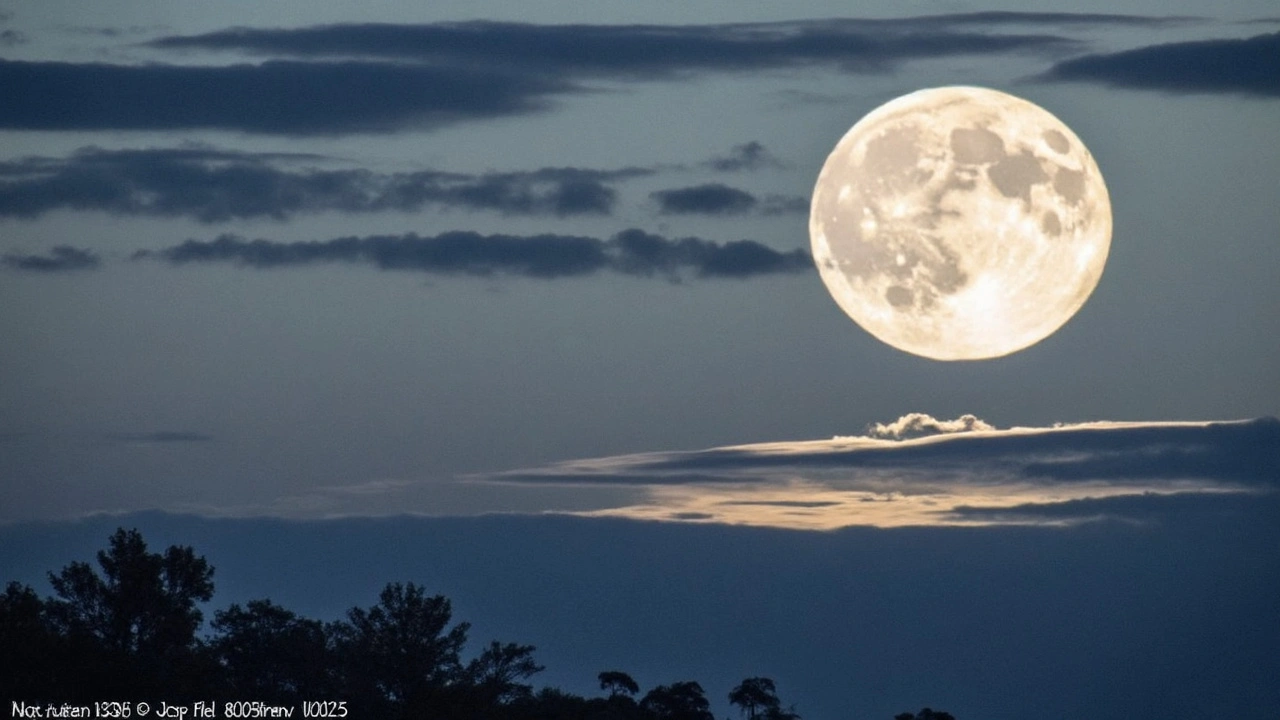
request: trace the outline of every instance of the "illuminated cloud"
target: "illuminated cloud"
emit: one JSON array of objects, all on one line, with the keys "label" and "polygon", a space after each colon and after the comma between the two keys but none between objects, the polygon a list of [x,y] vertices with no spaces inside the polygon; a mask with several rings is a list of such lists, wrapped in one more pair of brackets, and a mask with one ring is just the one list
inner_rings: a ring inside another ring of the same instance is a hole
[{"label": "illuminated cloud", "polygon": [[1247,421],[1190,423],[1092,423],[1041,428],[996,429],[971,414],[947,421],[914,412],[891,423],[873,425],[866,435],[819,440],[744,445],[689,452],[652,453],[566,462],[542,468],[487,475],[476,480],[517,485],[622,485],[648,488],[645,502],[589,513],[652,520],[683,520],[824,530],[854,525],[881,526],[1030,523],[1066,524],[1102,518],[1147,518],[1156,510],[1175,506],[1156,497],[1209,497],[1243,497],[1280,490],[1280,421],[1270,418]]}]

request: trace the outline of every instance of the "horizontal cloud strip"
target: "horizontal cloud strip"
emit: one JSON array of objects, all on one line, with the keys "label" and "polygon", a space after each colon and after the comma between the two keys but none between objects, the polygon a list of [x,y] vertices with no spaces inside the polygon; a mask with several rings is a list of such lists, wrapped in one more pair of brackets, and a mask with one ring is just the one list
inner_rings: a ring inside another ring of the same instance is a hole
[{"label": "horizontal cloud strip", "polygon": [[299,213],[330,211],[342,212],[415,211],[428,206],[497,212],[514,215],[603,215],[611,212],[617,195],[610,182],[653,173],[647,169],[594,170],[575,168],[545,168],[531,171],[497,172],[476,175],[429,170],[407,173],[385,174],[362,170],[284,169],[279,162],[318,159],[313,156],[244,153],[189,146],[185,148],[111,151],[87,147],[65,158],[30,158],[0,163],[0,217],[32,218],[57,209],[92,210],[128,215],[187,216],[208,223],[263,217],[283,219]]},{"label": "horizontal cloud strip", "polygon": [[1088,55],[1058,63],[1041,78],[1051,80],[1096,82],[1113,86],[1179,92],[1236,93],[1267,97],[1280,97],[1280,32],[1243,39],[1229,39],[1163,44],[1110,54]]},{"label": "horizontal cloud strip", "polygon": [[281,61],[213,67],[152,64],[135,66],[92,63],[33,62],[0,60],[0,84],[6,99],[0,106],[0,128],[35,130],[168,130],[200,128],[301,135],[391,131],[409,127],[430,128],[466,120],[523,114],[546,108],[548,95],[574,91],[570,85],[553,78],[495,67],[485,68],[380,62],[305,62]]},{"label": "horizontal cloud strip", "polygon": [[1053,17],[1056,25],[1075,17],[1064,13],[1046,16],[1024,13],[942,16],[888,20],[842,19],[742,24],[696,25],[549,25],[480,21],[415,25],[351,24],[289,29],[235,28],[201,35],[165,37],[151,42],[152,47],[174,49],[234,50],[277,56],[317,58],[352,57],[405,60],[475,67],[519,67],[550,77],[600,77],[629,78],[664,77],[683,72],[717,70],[753,70],[830,63],[849,70],[884,70],[905,59],[1029,50],[1059,51],[1075,43],[1054,35],[1007,35],[957,31],[952,27],[1034,22],[1043,17]]},{"label": "horizontal cloud strip", "polygon": [[47,273],[85,270],[97,268],[101,263],[100,258],[93,252],[69,246],[56,246],[46,255],[6,254],[0,257],[0,265],[14,270]]},{"label": "horizontal cloud strip", "polygon": [[156,258],[172,264],[228,262],[255,268],[278,268],[329,262],[359,263],[385,270],[408,270],[450,275],[475,276],[509,275],[543,279],[589,275],[606,271],[634,276],[679,279],[687,274],[700,278],[744,278],[758,275],[805,272],[813,268],[809,255],[801,249],[782,252],[750,240],[721,243],[695,238],[671,239],[631,229],[604,240],[589,237],[547,234],[527,236],[489,235],[458,231],[423,238],[415,234],[340,238],[324,241],[282,243],[262,239],[250,240],[227,234],[210,241],[191,240],[160,251],[139,251],[134,258]]},{"label": "horizontal cloud strip", "polygon": [[671,214],[736,215],[755,212],[765,215],[776,215],[788,213],[806,213],[809,209],[809,202],[805,197],[770,194],[762,200],[751,193],[719,183],[711,183],[694,186],[650,192],[650,198],[657,204],[660,214]]},{"label": "horizontal cloud strip", "polygon": [[1133,497],[1182,495],[1212,498],[1199,507],[1219,508],[1218,496],[1276,497],[1280,487],[1280,420],[1269,418],[1246,421],[1191,423],[1096,423],[1058,427],[997,430],[971,415],[947,422],[916,413],[892,423],[873,426],[868,435],[813,441],[767,443],[687,452],[660,452],[564,462],[545,467],[479,476],[480,481],[547,486],[587,485],[646,488],[645,501],[595,513],[653,520],[687,520],[697,513],[700,521],[821,529],[860,524],[882,526],[1027,522],[1057,524],[1107,517],[1147,520],[1153,511],[1194,505],[1196,500],[1156,502]]}]

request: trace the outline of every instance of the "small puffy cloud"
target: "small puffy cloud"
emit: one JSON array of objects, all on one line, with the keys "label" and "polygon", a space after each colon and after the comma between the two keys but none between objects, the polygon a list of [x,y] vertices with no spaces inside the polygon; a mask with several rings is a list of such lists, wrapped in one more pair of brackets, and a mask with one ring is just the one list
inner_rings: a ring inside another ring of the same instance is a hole
[{"label": "small puffy cloud", "polygon": [[483,277],[505,275],[544,279],[582,276],[604,272],[677,280],[688,275],[698,278],[745,278],[759,275],[807,272],[814,266],[805,250],[780,251],[750,240],[721,243],[693,237],[670,239],[631,228],[605,240],[582,236],[546,234],[528,236],[490,235],[459,231],[424,237],[413,234],[338,238],[324,241],[276,242],[264,239],[251,240],[227,234],[210,241],[191,240],[157,251],[138,251],[134,259],[158,259],[173,265],[222,262],[263,269],[291,267],[334,262],[370,265],[382,270],[405,270],[450,275]]},{"label": "small puffy cloud", "polygon": [[0,265],[14,270],[47,273],[53,273],[94,269],[100,266],[102,260],[91,251],[63,245],[54,247],[47,255],[6,254],[0,257]]},{"label": "small puffy cloud", "polygon": [[953,420],[938,420],[927,414],[921,413],[909,413],[890,423],[876,423],[868,427],[866,436],[870,438],[900,440],[950,433],[995,430],[993,426],[971,414],[965,414]]},{"label": "small puffy cloud", "polygon": [[1040,80],[1094,82],[1112,86],[1183,93],[1235,93],[1266,97],[1280,97],[1280,32],[1243,39],[1226,39],[1160,44],[1116,53],[1087,55],[1057,63]]}]

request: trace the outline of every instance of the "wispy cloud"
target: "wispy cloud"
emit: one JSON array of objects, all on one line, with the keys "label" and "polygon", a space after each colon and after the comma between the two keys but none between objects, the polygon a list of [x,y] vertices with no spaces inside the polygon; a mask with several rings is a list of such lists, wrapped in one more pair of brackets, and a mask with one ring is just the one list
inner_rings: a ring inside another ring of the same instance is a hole
[{"label": "wispy cloud", "polygon": [[14,270],[44,273],[54,273],[94,269],[100,266],[101,258],[91,251],[63,245],[54,247],[47,255],[15,254],[11,253],[0,256],[0,265]]},{"label": "wispy cloud", "polygon": [[190,240],[162,250],[137,252],[135,259],[158,259],[174,265],[221,262],[262,269],[337,262],[369,265],[382,270],[406,270],[460,276],[510,275],[545,279],[580,276],[604,272],[677,280],[687,276],[698,278],[744,278],[757,275],[806,272],[814,266],[805,250],[779,251],[751,240],[720,243],[693,237],[671,239],[634,229],[623,231],[606,240],[582,236],[546,234],[526,236],[490,235],[459,231],[424,237],[414,234],[340,238],[307,242],[278,242],[262,239],[249,240],[233,235],[223,235],[211,241]]},{"label": "wispy cloud", "polygon": [[1276,492],[1280,484],[1280,421],[1270,418],[1248,421],[1191,423],[1101,423],[998,430],[971,415],[948,421],[914,413],[892,423],[873,425],[866,435],[728,447],[690,452],[652,453],[566,462],[545,467],[477,477],[480,481],[513,484],[647,487],[646,501],[594,513],[655,520],[671,520],[699,516],[700,521],[819,529],[858,525],[884,526],[1024,522],[1066,523],[1105,517],[1129,517],[1128,508],[1157,506],[1132,500],[1133,496]]},{"label": "wispy cloud", "polygon": [[746,143],[734,146],[728,154],[714,156],[704,163],[705,167],[722,172],[733,172],[783,167],[783,164],[758,141],[751,141]]},{"label": "wispy cloud", "polygon": [[233,28],[200,35],[162,37],[149,44],[160,49],[230,50],[274,57],[309,58],[353,58],[425,62],[473,67],[518,66],[547,77],[570,78],[605,77],[618,79],[668,77],[687,72],[751,70],[824,64],[847,70],[883,71],[907,59],[964,54],[985,54],[1018,51],[1057,52],[1075,43],[1057,35],[974,32],[971,28],[991,28],[1012,25],[1039,25],[1164,23],[1170,20],[1129,16],[1016,13],[983,13],[891,19],[838,19],[707,25],[545,25],[482,21],[437,23],[420,25],[348,24],[289,29]]},{"label": "wispy cloud", "polygon": [[430,207],[522,215],[566,216],[611,213],[618,194],[612,183],[653,173],[640,167],[600,170],[567,167],[471,174],[426,170],[404,173],[378,173],[367,170],[330,170],[289,165],[325,160],[319,156],[240,152],[201,147],[109,151],[88,146],[64,158],[32,157],[0,163],[0,217],[33,218],[55,210],[93,210],[125,215],[184,216],[208,223],[263,217],[285,219],[297,214],[322,212],[363,213],[386,211],[410,212]]},{"label": "wispy cloud", "polygon": [[1154,45],[1116,53],[1087,55],[1058,63],[1040,78],[1045,80],[1093,82],[1118,87],[1158,90],[1181,93],[1235,93],[1265,97],[1280,97],[1280,32],[1243,39],[1224,39]]}]

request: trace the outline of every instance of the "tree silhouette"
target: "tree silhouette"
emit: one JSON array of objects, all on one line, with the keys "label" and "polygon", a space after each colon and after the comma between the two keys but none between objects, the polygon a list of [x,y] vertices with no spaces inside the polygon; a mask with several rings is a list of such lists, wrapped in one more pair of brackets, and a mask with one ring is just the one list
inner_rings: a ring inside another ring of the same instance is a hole
[{"label": "tree silhouette", "polygon": [[330,657],[324,626],[318,621],[303,618],[267,600],[254,600],[243,608],[237,604],[216,613],[212,626],[214,637],[210,644],[213,655],[225,673],[230,697],[260,699],[267,702],[292,703],[320,698],[331,685]]},{"label": "tree silhouette", "polygon": [[95,682],[117,690],[178,692],[197,689],[191,684],[202,674],[200,648],[195,635],[204,617],[196,603],[209,601],[213,593],[212,568],[189,547],[171,546],[162,554],[148,552],[145,541],[137,530],[118,529],[109,539],[109,548],[96,554],[101,575],[85,562],[74,562],[48,577],[58,598],[45,603],[50,626],[70,643],[69,652],[77,658],[84,676],[78,687],[92,696]]},{"label": "tree silhouette", "polygon": [[600,690],[608,691],[611,697],[622,694],[633,696],[639,692],[639,686],[627,673],[619,671],[602,671],[598,676]]},{"label": "tree silhouette", "polygon": [[461,622],[449,629],[452,614],[449,600],[441,595],[427,596],[422,588],[413,584],[391,583],[381,592],[379,603],[369,609],[353,608],[348,611],[346,620],[330,626],[340,664],[341,686],[354,705],[368,708],[371,716],[395,717],[413,713],[414,709],[446,701],[447,690],[464,678],[460,655],[467,638],[469,624]]},{"label": "tree silhouette", "polygon": [[54,700],[59,694],[60,659],[62,654],[58,636],[49,628],[43,602],[31,587],[11,581],[0,598],[0,698],[24,698]]},{"label": "tree silhouette", "polygon": [[649,713],[658,720],[714,720],[702,687],[696,682],[686,681],[656,687],[649,691],[639,703],[641,709]]},{"label": "tree silhouette", "polygon": [[728,699],[730,704],[738,706],[741,712],[746,715],[749,720],[755,720],[759,713],[780,709],[780,701],[776,694],[776,686],[772,679],[761,677],[754,677],[745,679],[729,693]]},{"label": "tree silhouette", "polygon": [[[459,720],[714,720],[702,686],[691,680],[654,687],[637,702],[638,684],[625,672],[610,670],[596,676],[607,697],[584,698],[555,688],[534,689],[528,680],[543,669],[534,659],[534,646],[493,641],[466,663],[462,658],[470,625],[453,622],[451,603],[443,595],[430,596],[414,583],[385,585],[373,607],[351,607],[344,619],[326,624],[298,615],[263,598],[215,612],[207,639],[197,636],[204,618],[199,605],[211,599],[213,568],[187,546],[152,554],[138,531],[119,528],[97,556],[97,568],[77,561],[48,576],[56,595],[43,600],[28,586],[11,582],[0,595],[0,698],[85,704],[105,698],[161,699],[180,704],[200,699],[253,700],[275,705],[295,705],[312,700],[341,700],[352,718]],[[752,676],[733,688],[727,698],[750,720],[800,720],[793,707],[783,710],[772,679]],[[918,713],[901,713],[894,720],[955,720],[950,714],[925,708]]]},{"label": "tree silhouette", "polygon": [[532,655],[536,647],[512,643],[502,644],[494,640],[479,656],[468,664],[466,672],[468,682],[472,684],[483,698],[491,703],[507,703],[532,695],[532,686],[520,682],[545,669],[535,662]]}]

